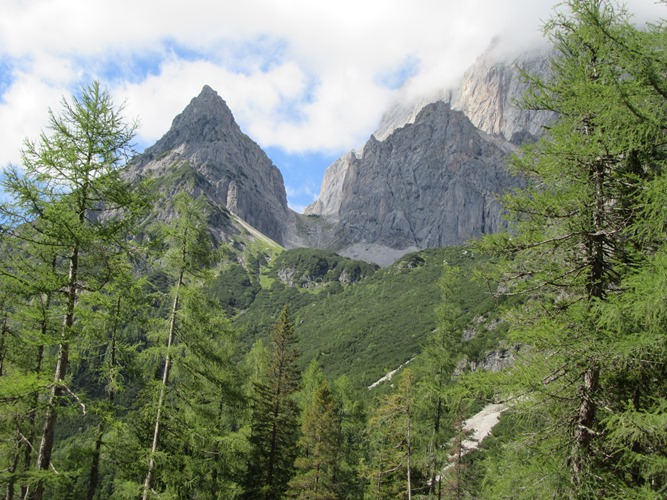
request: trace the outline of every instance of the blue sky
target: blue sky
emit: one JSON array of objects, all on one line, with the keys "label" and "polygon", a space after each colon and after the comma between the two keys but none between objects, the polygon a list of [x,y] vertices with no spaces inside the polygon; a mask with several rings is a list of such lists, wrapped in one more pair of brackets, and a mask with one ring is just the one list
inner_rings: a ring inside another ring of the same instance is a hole
[{"label": "blue sky", "polygon": [[[150,2],[146,0],[3,0],[0,21],[0,145],[0,166],[18,162],[23,138],[35,138],[46,123],[48,107],[57,110],[60,99],[97,78],[119,102],[125,102],[128,119],[138,118],[141,124],[137,138],[139,149],[151,145],[167,131],[174,118],[207,83],[225,99],[242,129],[262,147],[284,175],[290,206],[298,211],[317,197],[324,169],[345,151],[362,147],[389,106],[397,100],[414,98],[453,86],[465,70],[498,34],[512,47],[530,47],[541,39],[540,26],[549,16],[557,0],[339,0],[333,2],[318,0],[202,0]],[[664,7],[653,0],[629,0],[628,4],[641,20],[664,16]]]}]

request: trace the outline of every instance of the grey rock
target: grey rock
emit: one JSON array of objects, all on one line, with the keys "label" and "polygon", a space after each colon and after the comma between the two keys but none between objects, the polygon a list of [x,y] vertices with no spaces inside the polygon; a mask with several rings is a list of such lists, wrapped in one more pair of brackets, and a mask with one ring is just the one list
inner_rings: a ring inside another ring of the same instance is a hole
[{"label": "grey rock", "polygon": [[553,119],[553,114],[520,109],[518,103],[529,86],[522,74],[527,73],[544,77],[548,71],[548,54],[542,50],[510,58],[502,53],[502,45],[496,41],[466,72],[457,88],[441,90],[428,97],[408,102],[398,102],[386,112],[377,130],[360,153],[348,153],[332,164],[325,173],[320,198],[306,209],[305,214],[321,218],[309,225],[310,236],[304,235],[302,244],[334,248],[342,254],[386,265],[407,252],[422,248],[459,244],[483,234],[497,231],[502,225],[497,195],[519,184],[505,172],[506,155],[521,143],[535,139]]},{"label": "grey rock", "polygon": [[488,50],[484,52],[466,72],[459,87],[453,94],[452,107],[462,111],[476,127],[488,133],[500,136],[506,140],[517,144],[534,138],[540,135],[545,127],[553,120],[554,115],[550,112],[521,109],[519,105],[530,86],[524,75],[531,75],[543,78],[549,71],[548,53],[542,51],[528,52],[508,61],[499,52],[498,43],[496,41]]},{"label": "grey rock", "polygon": [[[257,144],[241,131],[225,101],[210,87],[204,86],[202,90],[174,120],[170,129],[156,144],[148,148],[131,166],[129,176],[134,177],[152,177],[165,199],[160,211],[164,218],[169,218],[169,200],[176,192],[185,191],[196,197],[204,195],[209,202],[231,212],[261,232],[279,243],[283,243],[288,225],[292,224],[294,216],[288,208],[282,174]],[[221,239],[228,239],[229,225],[221,223],[217,228],[213,220],[213,229],[218,231]]]},{"label": "grey rock", "polygon": [[364,244],[409,251],[423,248],[462,244],[471,238],[498,230],[501,226],[500,207],[495,200],[498,194],[517,183],[505,170],[504,162],[511,145],[480,133],[461,112],[452,110],[447,103],[439,101],[423,108],[413,123],[397,129],[384,142],[371,137],[360,156],[348,156],[345,161],[344,177],[337,186],[341,196],[331,198],[320,210],[320,219],[333,221],[334,236],[323,240],[333,242],[343,254],[348,247],[358,248]]}]

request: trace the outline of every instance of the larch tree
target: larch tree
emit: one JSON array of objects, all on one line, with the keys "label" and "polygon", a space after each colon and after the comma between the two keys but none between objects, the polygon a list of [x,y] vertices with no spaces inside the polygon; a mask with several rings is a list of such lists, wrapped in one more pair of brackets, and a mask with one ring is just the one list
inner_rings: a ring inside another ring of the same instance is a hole
[{"label": "larch tree", "polygon": [[[627,293],[623,280],[640,269],[655,250],[655,242],[643,238],[645,196],[660,179],[663,171],[667,105],[664,67],[665,31],[660,25],[640,31],[630,23],[628,13],[604,0],[569,0],[545,27],[555,50],[548,79],[531,78],[532,90],[525,98],[524,107],[555,112],[556,120],[537,143],[526,146],[511,160],[514,171],[528,179],[528,187],[504,197],[504,206],[510,217],[512,231],[489,238],[482,247],[494,253],[502,291],[524,296],[526,301],[508,316],[514,341],[531,346],[529,363],[515,368],[524,408],[539,402],[547,407],[552,433],[538,452],[558,455],[569,472],[569,484],[563,484],[561,474],[541,478],[542,487],[553,479],[551,490],[586,496],[609,494],[616,488],[611,456],[604,446],[608,432],[603,425],[614,411],[608,376],[614,371],[615,346],[599,315],[605,304]],[[527,485],[535,478],[525,474],[516,481]],[[664,206],[656,216],[664,221]]]},{"label": "larch tree", "polygon": [[167,399],[171,382],[170,378],[174,365],[175,352],[181,353],[182,349],[198,349],[197,340],[192,338],[187,334],[195,333],[195,328],[189,328],[187,323],[189,307],[198,307],[197,301],[190,296],[197,293],[198,282],[207,275],[214,260],[214,254],[211,236],[208,232],[206,212],[201,202],[195,201],[187,194],[181,193],[175,197],[176,216],[166,229],[166,240],[168,245],[167,260],[175,276],[175,282],[171,289],[171,306],[165,325],[165,345],[158,348],[162,358],[161,378],[157,385],[157,394],[154,406],[153,431],[142,495],[143,500],[151,497],[156,465],[156,458],[164,424],[165,414],[168,410]]},{"label": "larch tree", "polygon": [[422,440],[425,448],[425,455],[422,459],[424,466],[428,471],[428,496],[441,498],[440,477],[447,460],[446,440],[451,436],[453,424],[459,409],[459,399],[451,388],[454,382],[453,377],[461,351],[462,337],[459,321],[462,313],[457,296],[461,289],[460,270],[445,263],[440,280],[442,295],[442,304],[439,309],[440,323],[438,327],[428,338],[420,355],[421,363],[418,367],[417,398],[417,410],[420,414]]},{"label": "larch tree", "polygon": [[415,379],[411,368],[405,368],[401,374],[396,390],[380,399],[372,409],[369,417],[368,426],[370,457],[365,474],[370,483],[369,492],[372,498],[393,498],[397,497],[412,498],[415,486],[415,435],[414,408],[415,396],[414,391]]},{"label": "larch tree", "polygon": [[11,200],[0,207],[3,233],[8,237],[22,241],[29,253],[31,249],[50,248],[55,255],[56,271],[60,282],[55,291],[62,311],[61,329],[58,335],[55,369],[49,391],[38,450],[36,467],[40,474],[31,497],[39,499],[44,495],[46,474],[51,464],[59,402],[67,392],[65,382],[69,366],[70,347],[78,335],[75,326],[79,296],[86,290],[102,288],[114,273],[109,256],[122,250],[125,239],[135,223],[137,214],[145,205],[145,200],[137,186],[132,188],[120,177],[120,170],[132,153],[132,141],[136,125],[125,123],[122,106],[114,106],[110,96],[96,81],[70,100],[63,99],[59,115],[50,110],[47,128],[36,141],[26,140],[21,154],[22,166],[7,168],[0,184]]}]

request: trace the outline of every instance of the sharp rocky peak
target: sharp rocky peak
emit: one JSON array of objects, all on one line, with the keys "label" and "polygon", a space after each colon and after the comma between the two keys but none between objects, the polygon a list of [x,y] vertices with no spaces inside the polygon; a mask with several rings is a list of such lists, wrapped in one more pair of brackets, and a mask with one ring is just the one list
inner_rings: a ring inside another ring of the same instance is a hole
[{"label": "sharp rocky peak", "polygon": [[[225,101],[210,86],[204,86],[202,90],[173,121],[170,129],[156,144],[146,149],[143,155],[133,164],[130,176],[155,178],[164,196],[163,219],[168,219],[171,211],[170,200],[176,192],[185,191],[196,197],[203,196],[215,205],[230,211],[266,235],[281,243],[285,241],[288,220],[292,217],[288,208],[283,180],[279,170],[256,143],[241,131]],[[219,231],[221,239],[230,239],[226,229],[221,227]]]},{"label": "sharp rocky peak", "polygon": [[220,136],[227,133],[241,133],[232,113],[225,101],[219,96],[217,92],[207,85],[205,85],[199,95],[191,100],[184,110],[174,118],[170,130],[161,140],[166,147],[173,147],[186,143],[203,144],[220,140]]}]

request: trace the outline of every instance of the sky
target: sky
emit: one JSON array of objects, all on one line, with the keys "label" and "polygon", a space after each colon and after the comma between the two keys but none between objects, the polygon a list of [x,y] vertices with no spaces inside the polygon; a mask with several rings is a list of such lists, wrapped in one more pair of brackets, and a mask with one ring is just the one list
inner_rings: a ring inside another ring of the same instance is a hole
[{"label": "sky", "polygon": [[[284,175],[289,205],[298,212],[317,198],[325,168],[348,150],[361,148],[392,103],[451,87],[497,35],[508,47],[529,48],[543,42],[541,27],[554,11],[555,0],[164,0],[0,0],[0,166],[18,164],[24,138],[36,138],[47,123],[48,108],[58,111],[62,97],[68,97],[93,80],[99,80],[118,104],[124,103],[127,120],[140,120],[136,143],[139,152],[156,142],[170,127],[172,119],[208,84],[227,102],[242,130],[261,146]],[[630,0],[626,3],[639,23],[664,17],[665,7],[654,0]]]}]

